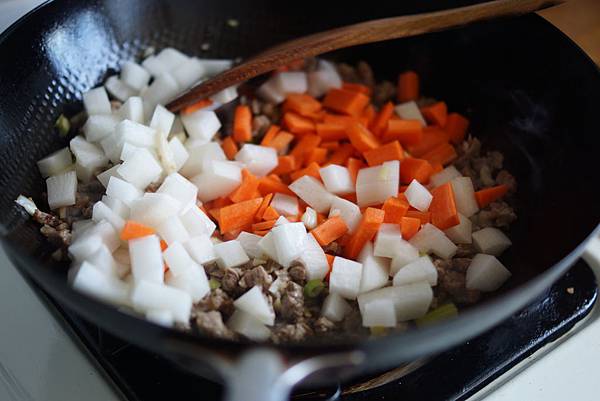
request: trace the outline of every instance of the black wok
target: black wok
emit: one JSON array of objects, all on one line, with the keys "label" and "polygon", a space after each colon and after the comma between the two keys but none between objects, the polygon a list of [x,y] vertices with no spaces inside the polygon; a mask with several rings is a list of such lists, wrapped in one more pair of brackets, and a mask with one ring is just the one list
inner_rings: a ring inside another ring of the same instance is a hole
[{"label": "black wok", "polygon": [[[252,343],[218,340],[159,327],[74,292],[67,284],[65,267],[50,261],[52,249],[14,200],[20,193],[31,195],[39,206],[45,204],[42,193],[45,188],[34,161],[67,144],[69,138],[60,138],[51,128],[59,114],[80,110],[81,93],[100,83],[126,59],[139,58],[145,46],[172,46],[202,57],[244,57],[289,38],[363,20],[459,5],[469,2],[423,2],[379,2],[376,7],[354,6],[346,2],[341,8],[331,2],[308,6],[306,2],[229,1],[103,0],[89,1],[55,0],[42,6],[12,26],[0,38],[0,163],[0,219],[4,245],[18,269],[63,304],[103,328],[131,342],[156,351],[198,373],[239,383],[229,394],[230,398],[263,399],[285,396],[288,386],[317,370],[335,373],[312,375],[309,381],[313,384],[399,363],[439,351],[476,335],[515,312],[548,287],[580,256],[600,221],[597,156],[600,141],[598,115],[600,100],[600,73],[590,59],[565,36],[537,15],[478,24],[457,30],[348,49],[329,55],[334,59],[370,61],[378,77],[392,79],[403,69],[415,68],[422,77],[424,94],[447,100],[450,108],[467,114],[472,122],[472,130],[487,148],[504,152],[506,167],[518,178],[517,208],[518,219],[509,233],[514,245],[501,259],[514,275],[502,292],[454,319],[429,327],[361,342],[325,342],[317,337],[311,343],[267,347],[258,352]],[[269,397],[246,389],[272,389]],[[235,28],[225,23],[230,17],[241,21]],[[208,51],[200,50],[203,42],[211,43]]]}]

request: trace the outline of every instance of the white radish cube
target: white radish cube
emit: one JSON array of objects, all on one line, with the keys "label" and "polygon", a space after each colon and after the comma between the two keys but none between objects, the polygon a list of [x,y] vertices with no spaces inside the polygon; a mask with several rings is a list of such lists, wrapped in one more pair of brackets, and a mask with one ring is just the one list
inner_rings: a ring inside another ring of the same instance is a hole
[{"label": "white radish cube", "polygon": [[234,305],[237,309],[247,313],[253,316],[262,323],[268,325],[273,325],[275,320],[275,314],[272,307],[262,291],[262,286],[256,285],[234,301]]},{"label": "white radish cube", "polygon": [[321,311],[321,315],[333,322],[338,322],[342,321],[347,314],[352,310],[352,308],[345,299],[336,293],[331,293],[325,298]]},{"label": "white radish cube", "polygon": [[492,227],[487,227],[472,233],[473,242],[476,248],[479,252],[491,255],[498,256],[513,244],[511,240],[499,229]]},{"label": "white radish cube", "polygon": [[138,91],[135,90],[127,85],[123,82],[116,76],[111,76],[105,81],[104,85],[108,93],[120,101],[126,101],[129,97],[137,95]]},{"label": "white radish cube", "polygon": [[124,228],[125,222],[121,216],[114,211],[107,205],[104,202],[100,201],[94,204],[92,214],[92,221],[99,222],[105,220],[109,222],[115,229],[115,230],[119,232]]},{"label": "white radish cube", "polygon": [[176,49],[168,47],[160,51],[156,56],[157,60],[162,64],[167,71],[172,71],[180,65],[186,62],[189,58],[188,56]]},{"label": "white radish cube", "polygon": [[284,286],[286,285],[287,281],[283,279],[283,276],[278,276],[272,283],[269,287],[268,291],[272,294],[276,295],[282,291]]},{"label": "white radish cube", "polygon": [[299,223],[294,223],[284,224],[274,227],[271,231],[277,254],[278,261],[282,266],[287,267],[305,251],[306,235],[306,230],[303,224],[298,222]]},{"label": "white radish cube", "polygon": [[362,325],[365,327],[395,327],[397,323],[394,302],[389,299],[377,299],[365,304],[365,305],[361,314],[362,316]]},{"label": "white radish cube", "polygon": [[167,134],[157,133],[157,142],[156,147],[158,159],[160,162],[163,169],[161,176],[172,174],[178,170],[176,162],[173,154],[169,146],[167,139]]},{"label": "white radish cube", "polygon": [[214,246],[209,236],[205,235],[199,235],[191,238],[184,243],[184,247],[195,262],[199,264],[203,265],[214,262],[218,259],[217,255],[214,250]]},{"label": "white radish cube", "polygon": [[189,234],[180,219],[176,216],[172,216],[162,221],[157,227],[157,232],[160,236],[166,242],[170,245],[175,242],[186,242],[190,238]]},{"label": "white radish cube", "polygon": [[324,186],[315,178],[311,176],[305,175],[295,181],[289,185],[289,189],[316,211],[320,213],[325,213],[329,211],[334,196],[326,190]]},{"label": "white radish cube", "polygon": [[319,60],[318,68],[315,70],[307,73],[308,89],[308,93],[312,96],[317,98],[323,96],[329,89],[342,87],[342,81],[337,70],[333,64],[325,60]]},{"label": "white radish cube", "polygon": [[84,219],[82,220],[74,221],[71,226],[71,230],[72,238],[71,236],[72,243],[76,242],[82,235],[84,233],[89,229],[95,226],[95,222],[90,219]]},{"label": "white radish cube", "polygon": [[134,239],[128,241],[131,263],[131,268],[134,280],[137,283],[143,280],[159,284],[163,283],[163,277],[164,273],[162,253],[158,236],[154,235],[150,235]]},{"label": "white radish cube", "polygon": [[138,64],[132,61],[126,61],[122,66],[120,76],[121,81],[133,89],[139,91],[147,85],[151,77],[149,72],[144,68]]},{"label": "white radish cube", "polygon": [[187,89],[200,80],[204,76],[205,72],[204,68],[201,62],[197,59],[193,58],[190,58],[184,62],[180,64],[171,71],[171,74],[175,79],[181,89]]},{"label": "white radish cube", "polygon": [[468,244],[472,243],[472,224],[471,220],[458,212],[459,224],[448,229],[444,230],[445,235],[456,244]]},{"label": "white radish cube", "polygon": [[144,108],[143,103],[141,98],[136,96],[128,98],[126,102],[119,108],[118,113],[123,120],[127,119],[134,122],[142,124],[144,121]]},{"label": "white radish cube", "polygon": [[121,160],[120,157],[124,142],[124,138],[115,131],[101,140],[99,142],[102,149],[105,154],[113,163],[117,163]]},{"label": "white radish cube", "polygon": [[47,198],[50,209],[53,210],[66,206],[74,205],[76,201],[77,185],[77,177],[75,171],[71,171],[62,174],[51,176],[46,179],[47,193]]},{"label": "white radish cube", "polygon": [[163,73],[158,76],[154,80],[143,93],[142,97],[144,101],[148,106],[151,112],[157,104],[164,105],[179,94],[181,89],[172,75],[168,73]]},{"label": "white radish cube", "polygon": [[169,195],[176,199],[181,203],[183,210],[196,205],[196,199],[198,191],[197,187],[184,177],[177,173],[172,173],[166,177],[161,185],[156,192],[159,193],[164,193]]},{"label": "white radish cube", "polygon": [[279,216],[276,220],[274,226],[279,226],[283,224],[288,224],[291,222],[288,220],[283,216]]},{"label": "white radish cube", "polygon": [[109,169],[104,171],[101,173],[97,174],[96,178],[100,181],[102,185],[106,188],[111,177],[116,177],[122,179],[122,178],[118,173],[117,171],[121,164],[120,163],[115,165]]},{"label": "white radish cube", "polygon": [[193,263],[193,266],[178,276],[174,276],[171,270],[168,271],[165,276],[165,282],[167,285],[184,291],[190,295],[194,303],[199,302],[204,296],[210,292],[209,281],[203,268]]},{"label": "white radish cube", "polygon": [[142,66],[155,77],[167,72],[168,72],[168,68],[160,59],[155,56],[149,56],[142,62]]},{"label": "white radish cube", "polygon": [[235,156],[235,160],[243,163],[250,172],[259,177],[264,177],[276,167],[277,167],[278,163],[277,151],[273,148],[251,144],[244,144]]},{"label": "white radish cube", "polygon": [[156,228],[165,220],[177,215],[181,208],[181,203],[169,195],[156,193],[146,193],[143,197],[132,202],[130,206],[130,218],[133,220],[152,227]]},{"label": "white radish cube", "polygon": [[407,199],[409,204],[416,209],[423,212],[427,211],[431,203],[433,197],[431,193],[421,184],[414,178],[409,185],[404,193]]},{"label": "white radish cube", "polygon": [[278,255],[277,254],[277,250],[275,246],[274,237],[272,232],[268,232],[258,243],[258,246],[262,252],[263,255],[279,263]]},{"label": "white radish cube", "polygon": [[381,299],[387,299],[393,301],[397,321],[399,322],[412,320],[421,317],[427,313],[433,299],[433,292],[429,283],[425,282],[416,283],[400,286],[385,287],[377,290],[362,294],[358,296],[358,302],[361,313],[364,316],[366,305]]},{"label": "white radish cube", "polygon": [[309,280],[317,279],[321,280],[324,279],[329,271],[329,264],[326,256],[322,248],[318,243],[312,234],[308,233],[304,245],[304,249],[300,255],[298,260],[303,264],[306,270],[307,278]]},{"label": "white radish cube", "polygon": [[399,269],[408,264],[418,259],[419,257],[419,250],[405,240],[401,240],[397,245],[398,245],[396,252],[391,262],[390,271],[390,275],[393,276],[397,273]]},{"label": "white radish cube", "polygon": [[398,160],[385,162],[380,166],[361,169],[358,173],[356,183],[356,193],[358,206],[362,207],[381,204],[387,199],[398,194],[399,184],[399,172],[400,166]]},{"label": "white radish cube", "polygon": [[352,202],[342,198],[336,196],[332,199],[329,216],[330,218],[338,214],[344,221],[348,227],[349,233],[353,233],[356,228],[360,222],[362,215],[358,206]]},{"label": "white radish cube", "polygon": [[111,197],[107,195],[103,195],[101,200],[114,212],[123,219],[128,219],[130,211],[128,206],[121,201],[117,199]]},{"label": "white radish cube", "polygon": [[428,282],[432,286],[437,285],[438,273],[429,256],[422,256],[416,260],[400,268],[393,278],[393,285],[398,286],[421,282],[424,281]]},{"label": "white radish cube", "polygon": [[307,80],[307,76],[305,72],[301,71],[294,71],[290,72],[282,72],[274,75],[275,84],[283,94],[296,93],[305,93],[308,88]]},{"label": "white radish cube", "polygon": [[230,86],[214,94],[210,98],[215,104],[222,105],[226,104],[234,100],[238,97],[237,86]]},{"label": "white radish cube", "polygon": [[128,305],[129,286],[117,278],[113,276],[106,274],[98,269],[92,264],[84,261],[81,266],[77,267],[72,280],[72,286],[77,290],[90,296],[112,304],[121,305]]},{"label": "white radish cube", "polygon": [[185,147],[177,137],[173,137],[168,143],[169,148],[173,156],[173,160],[175,164],[176,171],[179,171],[185,164],[189,157],[189,154]]},{"label": "white radish cube", "polygon": [[114,258],[110,250],[104,244],[100,244],[102,245],[93,253],[87,257],[86,256],[86,261],[90,263],[99,270],[103,272],[104,274],[117,276],[117,262]]},{"label": "white radish cube", "polygon": [[234,312],[227,322],[227,327],[234,332],[240,334],[253,341],[265,341],[271,336],[271,332],[262,322],[252,315],[237,309]]},{"label": "white radish cube", "polygon": [[211,236],[216,228],[215,224],[198,206],[194,206],[186,210],[180,215],[180,219],[190,235],[190,236],[194,236],[205,235],[209,237]]},{"label": "white radish cube", "polygon": [[477,290],[487,292],[491,292],[497,290],[504,282],[510,278],[511,274],[495,256],[483,254],[477,254],[472,260],[467,270],[466,277],[466,289]]},{"label": "white radish cube", "polygon": [[73,163],[72,159],[72,155],[68,147],[66,147],[61,149],[54,152],[48,156],[38,161],[37,165],[40,171],[41,175],[45,178],[52,175],[55,175],[63,171]]},{"label": "white radish cube", "polygon": [[162,254],[164,260],[167,265],[172,276],[177,277],[179,276],[196,265],[189,254],[184,247],[181,242],[176,241],[171,243],[168,247]]},{"label": "white radish cube", "polygon": [[[123,142],[126,142],[136,146],[150,148],[155,146],[156,140],[156,130],[136,122],[127,119],[120,122],[115,128],[115,132],[116,136],[121,138]],[[117,145],[120,154],[122,146],[122,143],[121,146]]]},{"label": "white radish cube", "polygon": [[279,104],[284,101],[285,95],[277,82],[274,78],[276,77],[271,77],[258,88],[256,92],[257,96],[266,101],[275,104]]},{"label": "white radish cube", "polygon": [[368,292],[385,286],[389,282],[390,268],[390,262],[385,258],[374,256],[373,251],[373,245],[369,241],[363,248],[357,259],[363,265],[360,289],[359,293]]},{"label": "white radish cube", "polygon": [[87,140],[91,142],[97,142],[111,134],[120,120],[117,116],[110,114],[98,114],[89,116],[82,129]]},{"label": "white radish cube", "polygon": [[160,309],[167,310],[171,312],[175,321],[187,325],[189,322],[192,304],[192,299],[188,293],[179,289],[150,281],[146,280],[142,280],[134,284],[131,294],[131,302],[136,310],[146,311]]},{"label": "white radish cube", "polygon": [[261,236],[243,231],[238,235],[237,240],[239,241],[247,255],[252,258],[260,258],[263,252],[258,245],[259,241],[263,238]]},{"label": "white radish cube", "polygon": [[430,185],[434,188],[442,185],[453,180],[455,178],[463,176],[456,168],[454,165],[450,165],[438,173],[434,174],[430,177]]},{"label": "white radish cube", "polygon": [[454,194],[457,210],[466,217],[470,217],[479,211],[479,207],[475,197],[473,184],[471,178],[467,177],[458,177],[451,180],[451,183]]},{"label": "white radish cube", "polygon": [[187,160],[181,169],[181,174],[187,177],[192,177],[203,172],[204,168],[209,165],[212,161],[225,161],[227,159],[221,147],[217,142],[210,142],[191,148],[186,148],[189,155]]},{"label": "white radish cube", "polygon": [[227,195],[240,185],[242,180],[241,175],[241,168],[236,163],[220,161],[213,161],[207,165],[203,172],[191,179],[191,182],[195,184],[198,188],[198,198],[203,202],[207,202],[223,196]]},{"label": "white radish cube", "polygon": [[355,192],[355,186],[347,168],[339,165],[332,164],[326,167],[320,168],[319,173],[324,183],[326,190],[334,194],[347,194]]},{"label": "white radish cube", "polygon": [[400,249],[399,243],[402,241],[402,237],[399,224],[382,224],[379,229],[377,235],[374,245],[374,256],[380,257],[393,258]]},{"label": "white radish cube", "polygon": [[214,251],[217,256],[217,262],[221,267],[226,268],[236,267],[244,264],[250,261],[242,246],[240,242],[236,240],[229,240],[231,241],[222,242],[218,244],[214,245]]},{"label": "white radish cube", "polygon": [[102,149],[95,145],[88,142],[80,136],[77,136],[70,141],[70,148],[76,159],[76,165],[77,175],[80,180],[84,182],[88,182],[98,170],[105,166],[109,162]]},{"label": "white radish cube", "polygon": [[149,126],[154,129],[158,132],[164,135],[168,135],[170,132],[173,125],[175,119],[175,115],[161,105],[157,105],[153,113]]},{"label": "white radish cube", "polygon": [[104,87],[98,87],[82,94],[83,102],[86,112],[90,116],[96,114],[111,114],[111,107],[110,102],[108,96]]},{"label": "white radish cube", "polygon": [[230,59],[199,59],[203,65],[205,72],[207,76],[213,76],[231,68],[234,62]]},{"label": "white radish cube", "polygon": [[117,171],[122,178],[138,188],[143,189],[147,187],[151,183],[157,180],[162,172],[162,168],[160,164],[148,150],[143,147],[135,152],[133,156],[124,161]]},{"label": "white radish cube", "polygon": [[395,112],[401,119],[406,120],[416,120],[420,121],[423,126],[427,125],[425,120],[421,113],[417,104],[413,101],[409,101],[395,106]]},{"label": "white radish cube", "polygon": [[313,209],[309,207],[307,207],[301,218],[302,223],[304,224],[307,230],[311,230],[314,229],[317,225],[317,212]]},{"label": "white radish cube", "polygon": [[427,223],[408,241],[421,252],[428,253],[432,252],[439,257],[444,259],[448,259],[454,256],[457,250],[457,246],[440,230],[432,224]]},{"label": "white radish cube", "polygon": [[112,252],[120,246],[120,240],[118,234],[112,225],[106,221],[102,221],[87,229],[80,235],[78,235],[77,240],[72,242],[68,249],[68,251],[74,261],[82,261],[99,249],[103,244]]},{"label": "white radish cube", "polygon": [[[129,143],[123,143],[123,144],[120,156],[120,160],[124,161],[127,160],[133,156],[138,150],[143,149],[145,148],[137,146],[136,146]],[[152,148],[147,148],[148,152],[152,152]]]},{"label": "white radish cube", "polygon": [[360,291],[362,272],[363,267],[362,264],[351,260],[336,256],[334,260],[329,280],[329,289],[330,293],[336,293],[347,299],[356,299],[356,298]]},{"label": "white radish cube", "polygon": [[206,111],[201,109],[194,112],[182,115],[181,120],[188,134],[192,138],[210,141],[221,127],[221,123],[214,111]]},{"label": "white radish cube", "polygon": [[159,309],[155,309],[146,311],[145,315],[145,319],[151,322],[160,326],[171,328],[174,324],[173,314],[169,310]]},{"label": "white radish cube", "polygon": [[299,214],[299,208],[298,199],[295,197],[279,193],[275,193],[270,204],[281,216],[295,216]]},{"label": "white radish cube", "polygon": [[142,191],[131,184],[116,176],[111,176],[108,181],[106,192],[107,195],[113,198],[121,201],[125,204],[130,207],[134,201],[142,197]]}]

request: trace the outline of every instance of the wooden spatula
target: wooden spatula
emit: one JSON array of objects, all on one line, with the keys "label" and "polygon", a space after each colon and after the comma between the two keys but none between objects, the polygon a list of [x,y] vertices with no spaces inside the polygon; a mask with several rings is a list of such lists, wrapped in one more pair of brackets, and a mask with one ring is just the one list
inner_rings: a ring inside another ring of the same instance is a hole
[{"label": "wooden spatula", "polygon": [[295,60],[311,57],[338,49],[364,44],[434,32],[475,22],[499,17],[524,14],[564,2],[566,0],[498,0],[476,5],[435,12],[374,20],[338,28],[314,34],[289,41],[268,49],[237,66],[199,84],[167,105],[171,111],[178,111],[223,89],[242,82],[290,63]]}]

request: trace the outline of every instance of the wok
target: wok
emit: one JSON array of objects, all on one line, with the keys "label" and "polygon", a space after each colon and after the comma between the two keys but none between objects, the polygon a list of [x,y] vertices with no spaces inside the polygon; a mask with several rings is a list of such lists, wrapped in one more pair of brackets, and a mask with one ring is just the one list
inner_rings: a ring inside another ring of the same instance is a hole
[{"label": "wok", "polygon": [[[126,340],[152,350],[197,373],[228,383],[228,399],[263,400],[285,399],[293,385],[301,380],[311,387],[432,354],[481,333],[519,309],[550,286],[584,252],[587,241],[597,234],[600,217],[597,158],[600,139],[597,115],[600,102],[600,73],[590,59],[563,34],[537,15],[486,22],[451,31],[353,48],[327,55],[333,59],[352,62],[364,59],[372,65],[378,78],[395,79],[398,72],[411,67],[422,76],[424,94],[446,100],[450,108],[465,114],[472,120],[472,132],[481,139],[485,148],[500,150],[505,156],[505,165],[517,178],[518,186],[516,210],[519,217],[508,233],[514,244],[501,259],[514,275],[501,292],[454,318],[435,325],[375,339],[326,341],[317,337],[309,343],[259,347],[251,342],[221,340],[163,328],[72,291],[66,281],[66,266],[53,262],[49,255],[53,250],[14,200],[21,193],[32,196],[38,205],[45,205],[42,194],[45,187],[34,162],[69,142],[55,133],[52,126],[59,114],[79,111],[81,95],[116,71],[123,60],[141,57],[144,48],[172,46],[201,57],[246,57],[276,43],[296,36],[374,18],[432,10],[470,2],[379,2],[375,8],[345,4],[342,9],[327,1],[313,6],[306,2],[142,0],[55,0],[42,5],[9,28],[0,38],[0,163],[0,220],[4,247],[17,268],[60,302],[93,323]],[[230,17],[239,20],[237,28],[225,23]],[[210,43],[209,51],[200,50],[202,43]]]}]

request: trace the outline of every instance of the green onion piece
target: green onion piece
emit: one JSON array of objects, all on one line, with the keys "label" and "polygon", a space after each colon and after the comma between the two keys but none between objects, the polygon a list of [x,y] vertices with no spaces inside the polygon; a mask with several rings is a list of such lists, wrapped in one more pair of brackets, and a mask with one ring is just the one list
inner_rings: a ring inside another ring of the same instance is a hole
[{"label": "green onion piece", "polygon": [[308,281],[304,288],[304,294],[306,297],[313,298],[317,297],[323,290],[325,287],[324,283],[320,280],[318,279],[315,279]]},{"label": "green onion piece", "polygon": [[68,135],[70,128],[71,125],[69,119],[63,114],[61,114],[58,118],[55,123],[55,127],[56,127],[61,137]]},{"label": "green onion piece", "polygon": [[452,303],[447,303],[437,308],[432,310],[422,317],[416,320],[417,326],[423,326],[438,322],[442,320],[450,318],[455,316],[458,314],[458,310],[456,306]]},{"label": "green onion piece", "polygon": [[370,329],[371,335],[376,336],[381,336],[387,334],[387,330],[386,327],[378,326],[372,326],[374,327],[370,327]]},{"label": "green onion piece", "polygon": [[211,290],[216,290],[214,289],[220,288],[221,284],[219,281],[213,278],[212,277],[209,281],[209,286]]}]

